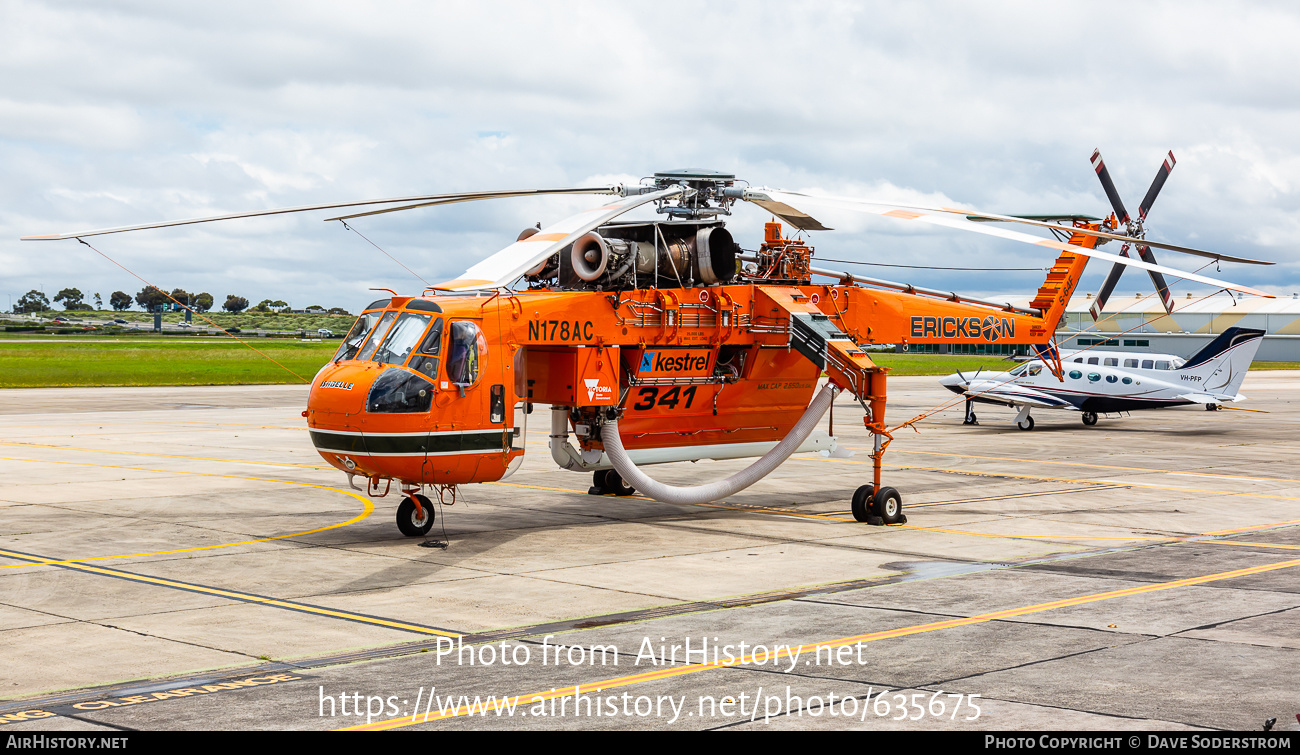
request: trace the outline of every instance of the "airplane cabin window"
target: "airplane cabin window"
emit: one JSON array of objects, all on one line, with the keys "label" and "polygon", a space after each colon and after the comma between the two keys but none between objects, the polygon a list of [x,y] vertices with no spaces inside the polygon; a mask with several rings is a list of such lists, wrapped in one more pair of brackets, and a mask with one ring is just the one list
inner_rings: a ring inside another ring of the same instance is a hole
[{"label": "airplane cabin window", "polygon": [[1105,380],[1109,383],[1113,383],[1117,382],[1118,378],[1114,375],[1107,375]]},{"label": "airplane cabin window", "polygon": [[1142,360],[1141,367],[1143,369],[1153,369],[1154,360]]},{"label": "airplane cabin window", "polygon": [[1103,366],[1118,366],[1118,358],[1105,358],[1103,362]]},{"label": "airplane cabin window", "polygon": [[1173,369],[1180,369],[1186,364],[1186,360],[1179,358],[1174,358],[1172,362]]},{"label": "airplane cabin window", "polygon": [[1020,376],[1026,371],[1027,365],[1022,364],[1016,367],[1008,373],[1012,376]]},{"label": "airplane cabin window", "polygon": [[1087,364],[1094,365],[1098,364],[1098,360],[1099,361],[1097,357],[1091,357],[1087,359]]},{"label": "airplane cabin window", "polygon": [[1125,377],[1123,378],[1122,379],[1122,383],[1126,385],[1132,384],[1133,380],[1129,377]]},{"label": "airplane cabin window", "polygon": [[1123,366],[1126,368],[1138,368],[1138,359],[1125,359]]},{"label": "airplane cabin window", "polygon": [[1089,373],[1087,377],[1090,382],[1095,382],[1101,379],[1100,373]]},{"label": "airplane cabin window", "polygon": [[1042,365],[1037,363],[1033,363],[1028,366],[1027,372],[1029,376],[1036,376],[1040,374],[1042,370]]},{"label": "airplane cabin window", "polygon": [[1073,370],[1069,372],[1069,377],[1072,379],[1082,379],[1082,373],[1077,370]]},{"label": "airplane cabin window", "polygon": [[1167,370],[1171,369],[1169,361],[1162,360],[1155,363],[1155,369],[1160,370]]},{"label": "airplane cabin window", "polygon": [[1078,357],[1073,360],[1074,363],[1080,363],[1084,362],[1082,357]]}]

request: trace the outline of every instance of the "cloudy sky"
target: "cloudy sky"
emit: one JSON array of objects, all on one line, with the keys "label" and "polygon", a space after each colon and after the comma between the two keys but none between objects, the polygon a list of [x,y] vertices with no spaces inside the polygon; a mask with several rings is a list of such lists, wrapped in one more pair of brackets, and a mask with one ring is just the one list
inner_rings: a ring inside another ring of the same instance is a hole
[{"label": "cloudy sky", "polygon": [[[729,171],[755,184],[842,195],[969,206],[1000,213],[1109,212],[1087,158],[1099,147],[1129,208],[1134,212],[1167,149],[1179,160],[1147,223],[1150,238],[1278,262],[1275,268],[1223,265],[1221,277],[1285,294],[1300,290],[1300,44],[1300,11],[1289,3],[1120,3],[560,2],[35,2],[0,0],[0,261],[4,295],[16,299],[28,289],[137,292],[143,284],[76,242],[18,242],[16,237],[312,203],[475,189],[597,185],[687,166]],[[377,286],[418,293],[421,282],[323,212],[97,237],[94,245],[154,284],[197,291],[357,309]],[[478,202],[361,219],[354,227],[431,282],[451,278],[537,221],[552,222],[593,202],[583,197]],[[813,235],[818,257],[928,266],[1038,268],[1051,262],[1041,249],[949,230],[836,216],[837,231]],[[859,267],[864,274],[977,294],[1031,294],[1041,272],[968,272]],[[751,207],[738,212],[730,226],[743,246],[756,247],[765,215]],[[1150,291],[1145,274],[1126,273],[1119,293]],[[1196,270],[1205,260],[1160,252],[1163,263]],[[1082,288],[1095,291],[1106,266],[1095,265]]]}]

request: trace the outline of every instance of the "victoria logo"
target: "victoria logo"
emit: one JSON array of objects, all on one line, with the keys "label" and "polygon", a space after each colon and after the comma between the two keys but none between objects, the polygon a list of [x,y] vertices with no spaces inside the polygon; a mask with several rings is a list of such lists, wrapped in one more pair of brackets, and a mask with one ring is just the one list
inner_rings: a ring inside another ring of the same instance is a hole
[{"label": "victoria logo", "polygon": [[611,398],[611,390],[609,387],[600,385],[600,378],[584,378],[584,382],[588,396],[589,401],[608,400]]}]

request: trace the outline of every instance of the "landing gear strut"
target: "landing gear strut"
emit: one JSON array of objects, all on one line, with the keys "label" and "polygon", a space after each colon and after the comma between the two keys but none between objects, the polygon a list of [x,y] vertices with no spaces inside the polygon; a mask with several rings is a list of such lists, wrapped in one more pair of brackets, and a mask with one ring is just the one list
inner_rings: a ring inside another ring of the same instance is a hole
[{"label": "landing gear strut", "polygon": [[965,425],[978,425],[977,418],[973,406],[973,401],[968,399],[965,403],[966,414],[963,423]]}]

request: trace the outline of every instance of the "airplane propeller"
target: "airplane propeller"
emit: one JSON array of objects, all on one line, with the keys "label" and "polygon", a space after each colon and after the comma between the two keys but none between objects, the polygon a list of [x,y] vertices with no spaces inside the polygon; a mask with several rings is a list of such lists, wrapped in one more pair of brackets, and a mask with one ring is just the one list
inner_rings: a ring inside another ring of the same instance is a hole
[{"label": "airplane propeller", "polygon": [[[1135,221],[1127,212],[1101,156],[1099,150],[1095,150],[1090,159],[1114,211],[1117,221],[1123,224],[1128,235],[1132,237],[1141,238],[1145,235],[1144,222],[1151,207],[1176,163],[1172,150],[1168,153],[1139,207],[1139,216]],[[1096,321],[1124,271],[1123,264],[1115,264],[1108,274],[1090,310],[1091,317]],[[1162,273],[1154,270],[1147,271],[1168,315],[1172,313],[1173,299]],[[1141,260],[1154,264],[1156,260],[1148,245],[1138,242],[1135,247]],[[1119,253],[1127,258],[1130,245],[1127,241]]]}]

